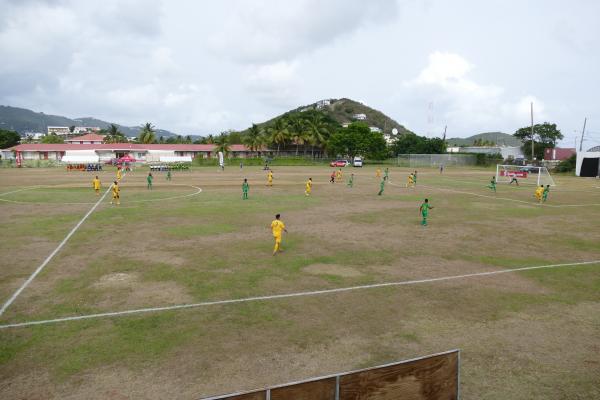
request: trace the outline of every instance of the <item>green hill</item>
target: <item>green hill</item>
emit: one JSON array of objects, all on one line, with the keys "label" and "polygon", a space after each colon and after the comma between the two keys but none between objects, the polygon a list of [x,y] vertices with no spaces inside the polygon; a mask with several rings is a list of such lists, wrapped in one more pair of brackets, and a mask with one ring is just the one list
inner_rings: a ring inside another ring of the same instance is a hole
[{"label": "green hill", "polygon": [[[66,117],[36,112],[22,108],[7,106],[0,106],[0,129],[13,130],[21,134],[28,132],[39,132],[46,133],[48,126],[75,126],[98,127],[105,129],[112,123],[89,117],[72,119]],[[115,123],[126,136],[137,136],[141,127],[130,127],[121,125]],[[164,136],[166,137],[173,136],[177,136],[174,133],[160,129],[156,129],[156,137]]]},{"label": "green hill", "polygon": [[291,113],[302,112],[309,110],[319,110],[341,125],[355,121],[354,115],[358,114],[365,114],[366,118],[363,122],[367,123],[370,127],[377,127],[381,129],[383,133],[390,134],[395,127],[400,135],[410,131],[393,119],[379,111],[354,100],[343,98],[341,99],[328,99],[331,104],[318,107],[318,103],[314,103],[296,108],[262,123],[256,123],[261,127],[271,125],[275,120]]},{"label": "green hill", "polygon": [[496,145],[515,146],[520,146],[523,144],[520,140],[509,134],[504,133],[500,132],[487,132],[478,134],[465,138],[453,138],[447,139],[448,146],[472,146],[475,141],[480,139],[485,142],[487,141]]}]

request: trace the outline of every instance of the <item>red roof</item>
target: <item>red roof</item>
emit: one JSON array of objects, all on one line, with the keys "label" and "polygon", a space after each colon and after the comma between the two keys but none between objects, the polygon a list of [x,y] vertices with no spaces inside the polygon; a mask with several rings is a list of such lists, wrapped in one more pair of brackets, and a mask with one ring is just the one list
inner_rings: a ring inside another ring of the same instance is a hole
[{"label": "red roof", "polygon": [[91,133],[69,139],[66,139],[65,142],[70,142],[89,141],[98,141],[102,142],[103,141],[105,137],[102,135]]},{"label": "red roof", "polygon": [[[143,150],[160,150],[177,151],[200,152],[214,152],[216,146],[211,144],[143,144],[125,143],[103,144],[43,144],[20,144],[11,148],[11,150],[18,151],[49,151],[53,152],[75,150],[119,150],[124,151]],[[249,151],[248,147],[238,144],[230,145],[230,151]]]},{"label": "red roof", "polygon": [[576,153],[576,148],[560,148],[546,148],[544,154],[544,160],[559,160],[561,161],[567,159]]}]

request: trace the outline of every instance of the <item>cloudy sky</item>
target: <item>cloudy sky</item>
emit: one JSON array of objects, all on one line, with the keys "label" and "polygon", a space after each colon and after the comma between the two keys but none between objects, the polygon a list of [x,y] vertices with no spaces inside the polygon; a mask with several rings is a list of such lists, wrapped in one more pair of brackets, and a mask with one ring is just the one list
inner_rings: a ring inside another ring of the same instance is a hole
[{"label": "cloudy sky", "polygon": [[73,117],[92,116],[133,126],[147,121],[181,134],[208,134],[230,129],[241,129],[303,104],[326,98],[348,97],[379,109],[419,134],[438,135],[447,124],[449,136],[467,136],[484,131],[500,130],[511,133],[529,123],[529,104],[533,101],[536,122],[556,121],[570,146],[587,116],[590,139],[600,138],[600,23],[600,2],[596,0],[553,1],[399,0],[230,0],[216,1],[104,0],[100,1],[68,0],[0,0],[0,103]]}]

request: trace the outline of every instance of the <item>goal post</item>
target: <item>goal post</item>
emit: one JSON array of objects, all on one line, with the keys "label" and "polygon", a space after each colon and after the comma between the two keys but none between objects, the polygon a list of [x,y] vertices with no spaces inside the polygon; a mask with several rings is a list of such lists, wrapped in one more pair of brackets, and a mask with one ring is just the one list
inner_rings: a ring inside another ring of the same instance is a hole
[{"label": "goal post", "polygon": [[510,183],[515,178],[519,184],[526,184],[539,186],[542,185],[547,186],[545,185],[555,186],[555,182],[546,167],[530,166],[504,165],[498,164],[496,170],[496,182],[501,183]]}]

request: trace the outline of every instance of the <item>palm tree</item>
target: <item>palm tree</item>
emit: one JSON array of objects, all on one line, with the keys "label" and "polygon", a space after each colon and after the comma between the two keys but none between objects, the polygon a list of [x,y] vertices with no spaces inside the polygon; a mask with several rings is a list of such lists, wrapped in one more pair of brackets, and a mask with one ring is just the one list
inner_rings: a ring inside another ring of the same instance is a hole
[{"label": "palm tree", "polygon": [[251,128],[249,128],[248,133],[244,136],[242,140],[244,145],[246,145],[252,152],[256,151],[260,151],[265,143],[265,138],[261,129],[256,124],[252,124]]},{"label": "palm tree", "polygon": [[289,120],[289,124],[291,132],[291,136],[292,140],[296,146],[296,156],[298,156],[298,151],[299,145],[304,145],[308,138],[305,120],[297,116],[295,116]]},{"label": "palm tree", "polygon": [[270,142],[277,144],[277,153],[279,156],[280,148],[281,144],[285,144],[289,137],[289,133],[287,123],[283,118],[278,118],[272,126],[268,130]]},{"label": "palm tree", "polygon": [[127,142],[127,140],[123,133],[119,131],[119,129],[117,125],[113,124],[111,124],[107,130],[107,134],[104,139],[104,143],[120,143]]},{"label": "palm tree", "polygon": [[209,134],[206,138],[206,144],[214,144],[215,142],[214,136],[211,134]]},{"label": "palm tree", "polygon": [[311,145],[311,154],[314,159],[314,147],[316,146],[320,148],[325,144],[326,137],[329,133],[328,124],[324,120],[321,114],[314,114],[311,118],[306,121],[307,125],[308,141]]},{"label": "palm tree", "polygon": [[225,154],[230,151],[229,150],[229,138],[227,134],[226,133],[222,133],[214,140],[214,144],[216,145],[215,151],[218,152],[222,152]]},{"label": "palm tree", "polygon": [[148,122],[143,126],[138,137],[140,143],[147,144],[154,143],[155,141],[155,133],[154,126],[150,123]]}]

